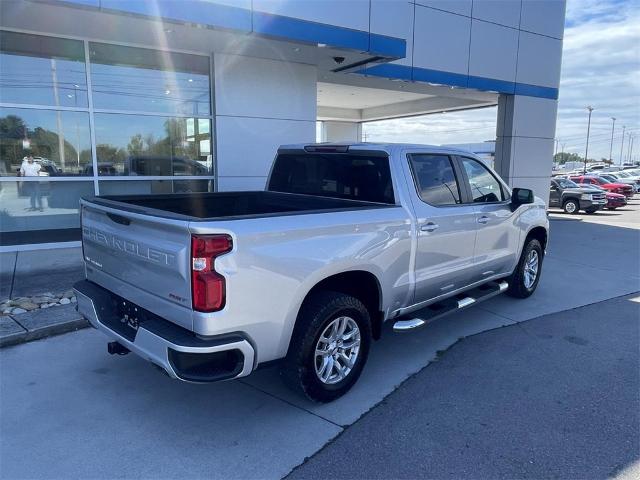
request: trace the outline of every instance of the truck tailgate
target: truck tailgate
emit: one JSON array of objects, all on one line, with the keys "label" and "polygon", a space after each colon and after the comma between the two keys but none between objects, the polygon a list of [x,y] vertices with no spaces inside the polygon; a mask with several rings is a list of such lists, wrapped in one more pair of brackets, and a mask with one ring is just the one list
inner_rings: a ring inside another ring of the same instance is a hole
[{"label": "truck tailgate", "polygon": [[[131,295],[122,296],[135,303],[135,292],[139,289],[165,300],[191,309],[190,250],[190,235],[188,221],[169,219],[133,213],[115,208],[99,205],[83,200],[82,205],[82,230],[83,252],[87,270],[87,279],[94,281],[108,289],[121,292],[132,291]],[[121,288],[123,282],[133,288],[129,290]],[[119,283],[117,290],[110,287]]]}]

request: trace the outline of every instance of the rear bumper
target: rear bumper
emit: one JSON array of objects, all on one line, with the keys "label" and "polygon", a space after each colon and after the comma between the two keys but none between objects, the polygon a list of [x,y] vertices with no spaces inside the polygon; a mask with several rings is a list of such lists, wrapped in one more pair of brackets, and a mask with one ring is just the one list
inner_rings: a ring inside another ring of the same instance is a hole
[{"label": "rear bumper", "polygon": [[255,350],[249,341],[239,334],[231,334],[213,338],[204,339],[183,328],[157,317],[149,312],[146,319],[140,323],[136,331],[121,322],[116,313],[118,297],[107,290],[89,281],[85,280],[74,284],[78,312],[89,321],[91,325],[141,357],[161,367],[170,377],[189,382],[206,383],[247,376],[254,370]]}]

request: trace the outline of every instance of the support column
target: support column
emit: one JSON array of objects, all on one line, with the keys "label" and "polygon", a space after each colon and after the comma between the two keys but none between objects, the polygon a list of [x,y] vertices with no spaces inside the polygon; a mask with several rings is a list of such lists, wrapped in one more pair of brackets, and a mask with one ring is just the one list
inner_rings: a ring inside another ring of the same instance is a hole
[{"label": "support column", "polygon": [[322,142],[362,142],[362,124],[358,122],[323,121],[322,126]]},{"label": "support column", "polygon": [[218,191],[241,190],[263,190],[278,147],[283,144],[300,143],[311,143],[315,142],[317,110],[316,92],[317,74],[315,66],[281,61],[226,54],[215,54],[215,130]]},{"label": "support column", "polygon": [[515,95],[500,95],[498,104],[497,133],[495,160],[495,169],[511,187],[531,188],[537,196],[548,202],[549,192],[549,180],[552,172],[557,106],[557,100]]}]

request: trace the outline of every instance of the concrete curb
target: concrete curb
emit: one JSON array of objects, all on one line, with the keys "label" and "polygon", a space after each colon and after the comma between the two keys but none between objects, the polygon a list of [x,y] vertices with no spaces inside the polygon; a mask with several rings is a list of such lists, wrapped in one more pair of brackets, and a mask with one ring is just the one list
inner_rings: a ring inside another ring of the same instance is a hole
[{"label": "concrete curb", "polygon": [[40,309],[17,315],[6,315],[0,317],[0,348],[16,345],[52,336],[70,332],[88,327],[89,323],[75,309],[75,304],[70,304],[44,309]]}]

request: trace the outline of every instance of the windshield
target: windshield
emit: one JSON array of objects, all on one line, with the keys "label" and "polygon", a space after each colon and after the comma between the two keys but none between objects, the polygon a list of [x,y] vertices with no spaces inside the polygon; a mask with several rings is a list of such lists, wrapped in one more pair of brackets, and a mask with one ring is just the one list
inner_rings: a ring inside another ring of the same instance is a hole
[{"label": "windshield", "polygon": [[570,180],[566,179],[558,179],[556,181],[559,186],[564,189],[569,188],[579,188],[579,186],[574,182]]}]

